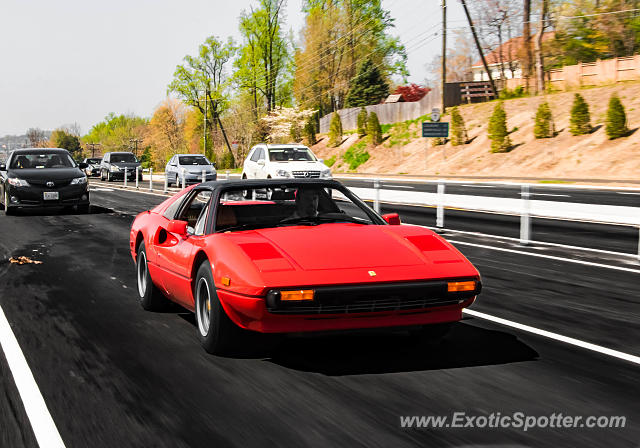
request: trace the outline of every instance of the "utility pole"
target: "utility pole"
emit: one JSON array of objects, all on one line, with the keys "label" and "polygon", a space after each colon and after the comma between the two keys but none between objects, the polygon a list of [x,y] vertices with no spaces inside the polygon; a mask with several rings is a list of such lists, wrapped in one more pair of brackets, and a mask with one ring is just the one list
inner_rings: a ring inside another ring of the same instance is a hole
[{"label": "utility pole", "polygon": [[87,147],[90,147],[91,151],[91,157],[94,158],[95,156],[95,154],[96,146],[100,146],[102,144],[98,143],[86,143]]},{"label": "utility pole", "polygon": [[142,140],[133,138],[132,138],[129,140],[130,144],[134,146],[134,154],[137,158],[138,143],[140,142],[141,144]]},{"label": "utility pole", "polygon": [[460,0],[464,9],[475,43],[482,60],[484,68],[487,73],[493,92],[495,98],[497,98],[497,92],[494,81],[488,66],[476,32],[474,27],[473,22],[467,7],[465,0]]},{"label": "utility pole", "polygon": [[441,99],[441,115],[444,115],[445,111],[445,98],[446,76],[446,35],[447,31],[446,14],[446,0],[441,0],[442,2],[441,7],[442,5],[442,66]]}]

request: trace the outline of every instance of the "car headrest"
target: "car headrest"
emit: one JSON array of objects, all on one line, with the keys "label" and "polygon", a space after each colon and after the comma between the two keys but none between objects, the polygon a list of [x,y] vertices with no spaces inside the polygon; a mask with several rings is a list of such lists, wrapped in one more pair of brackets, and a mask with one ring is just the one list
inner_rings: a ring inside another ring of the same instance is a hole
[{"label": "car headrest", "polygon": [[237,220],[235,212],[232,206],[226,205],[220,205],[218,208],[216,224],[216,227],[229,227],[237,225]]}]

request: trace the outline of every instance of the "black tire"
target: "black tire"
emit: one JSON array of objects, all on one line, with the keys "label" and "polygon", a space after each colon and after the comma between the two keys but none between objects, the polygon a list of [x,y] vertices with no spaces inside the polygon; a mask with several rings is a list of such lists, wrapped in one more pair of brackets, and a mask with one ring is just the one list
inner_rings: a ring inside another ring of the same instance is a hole
[{"label": "black tire", "polygon": [[426,325],[418,328],[409,330],[410,337],[417,343],[421,345],[435,346],[440,345],[450,331],[454,324],[453,322],[445,322],[447,323],[442,323]]},{"label": "black tire", "polygon": [[9,200],[7,190],[6,192],[6,188],[3,201],[5,214],[7,216],[13,215],[14,213],[14,209],[9,206]]},{"label": "black tire", "polygon": [[106,181],[108,182],[112,182],[112,180],[113,180],[111,176],[110,171],[107,171],[106,177]]},{"label": "black tire", "polygon": [[157,289],[153,283],[149,272],[144,241],[142,241],[138,247],[136,262],[136,274],[138,295],[140,304],[142,308],[148,311],[161,311],[165,309],[169,303],[167,298]]},{"label": "black tire", "polygon": [[105,171],[101,169],[100,172],[99,177],[100,175],[100,180],[103,181],[105,181],[104,172]]},{"label": "black tire", "polygon": [[217,294],[209,261],[203,261],[198,270],[194,286],[195,308],[195,315],[197,331],[202,347],[210,354],[229,354],[238,349],[238,343],[243,337],[243,331],[230,320],[220,303]]}]

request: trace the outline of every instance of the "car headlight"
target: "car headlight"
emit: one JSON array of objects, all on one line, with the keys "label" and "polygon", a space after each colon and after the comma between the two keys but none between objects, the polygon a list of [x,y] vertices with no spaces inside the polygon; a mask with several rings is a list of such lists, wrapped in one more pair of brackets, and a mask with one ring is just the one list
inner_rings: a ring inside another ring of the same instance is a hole
[{"label": "car headlight", "polygon": [[118,166],[112,165],[110,167],[110,171],[114,172],[119,171],[120,171],[120,168]]},{"label": "car headlight", "polygon": [[25,180],[17,178],[9,178],[7,179],[10,185],[18,187],[28,187],[29,185],[29,183]]},{"label": "car headlight", "polygon": [[332,177],[330,169],[326,169],[321,171],[320,176],[322,178],[330,178]]},{"label": "car headlight", "polygon": [[280,177],[283,177],[288,178],[292,177],[292,174],[288,171],[281,169],[277,170],[276,171],[276,175]]},{"label": "car headlight", "polygon": [[72,179],[70,185],[79,185],[86,184],[87,182],[87,178],[83,176],[84,177],[80,177]]}]

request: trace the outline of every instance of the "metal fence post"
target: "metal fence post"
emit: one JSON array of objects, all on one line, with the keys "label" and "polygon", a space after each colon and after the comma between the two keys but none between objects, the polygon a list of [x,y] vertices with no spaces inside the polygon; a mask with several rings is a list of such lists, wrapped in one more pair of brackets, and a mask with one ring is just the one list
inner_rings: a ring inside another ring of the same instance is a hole
[{"label": "metal fence post", "polygon": [[139,189],[139,167],[136,167],[135,172],[135,177],[136,177],[135,181],[136,189]]},{"label": "metal fence post", "polygon": [[204,168],[202,171],[202,183],[206,182],[206,171]]},{"label": "metal fence post", "polygon": [[374,179],[373,184],[375,192],[374,201],[374,209],[376,213],[380,213],[380,180],[378,179]]},{"label": "metal fence post", "polygon": [[165,169],[164,186],[163,193],[167,193],[168,191],[168,177]]},{"label": "metal fence post", "polygon": [[186,188],[185,187],[185,170],[183,167],[181,171],[182,179],[182,189]]},{"label": "metal fence post", "polygon": [[127,188],[128,169],[125,166],[124,179],[124,188]]},{"label": "metal fence post", "polygon": [[436,222],[436,226],[440,228],[444,227],[444,205],[445,183],[439,182],[437,186],[437,207]]},{"label": "metal fence post", "polygon": [[531,226],[530,213],[530,186],[526,184],[521,185],[522,209],[521,217],[520,236],[520,245],[527,245],[530,241]]},{"label": "metal fence post", "polygon": [[226,180],[230,180],[230,170],[226,170]]},{"label": "metal fence post", "polygon": [[153,182],[152,184],[153,178],[153,169],[151,168],[149,168],[149,190],[152,191],[153,189]]}]

